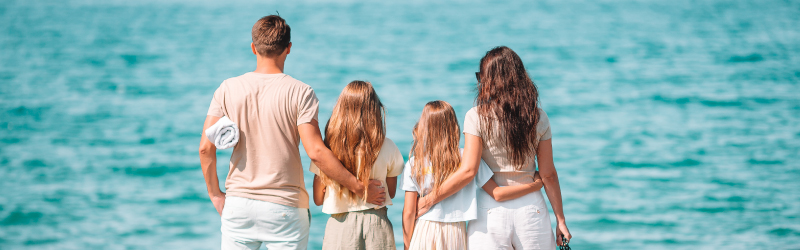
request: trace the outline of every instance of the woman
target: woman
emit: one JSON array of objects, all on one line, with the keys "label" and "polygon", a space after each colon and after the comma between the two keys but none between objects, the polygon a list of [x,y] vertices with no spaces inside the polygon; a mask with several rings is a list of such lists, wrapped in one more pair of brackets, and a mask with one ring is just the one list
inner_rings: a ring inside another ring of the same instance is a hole
[{"label": "woman", "polygon": [[552,158],[551,131],[546,113],[538,107],[538,91],[527,73],[519,56],[509,48],[502,46],[489,50],[480,62],[480,72],[475,73],[478,80],[477,105],[466,114],[464,127],[465,145],[461,167],[446,180],[435,193],[419,198],[417,214],[422,215],[435,204],[460,190],[470,182],[477,172],[481,158],[487,163],[494,173],[493,179],[501,186],[525,185],[534,182],[537,161],[542,180],[557,221],[556,240],[553,236],[545,201],[539,189],[515,199],[499,202],[484,192],[479,192],[479,218],[468,226],[469,246],[473,249],[552,249],[561,244],[561,238],[572,239],[563,214],[561,194],[557,175]]}]

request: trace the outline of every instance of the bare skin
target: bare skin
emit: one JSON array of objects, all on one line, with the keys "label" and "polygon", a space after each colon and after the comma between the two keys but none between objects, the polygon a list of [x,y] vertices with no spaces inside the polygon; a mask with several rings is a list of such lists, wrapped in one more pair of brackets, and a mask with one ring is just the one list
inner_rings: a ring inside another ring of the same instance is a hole
[{"label": "bare skin", "polygon": [[406,191],[405,195],[405,199],[404,206],[402,214],[403,218],[402,220],[403,238],[405,250],[408,250],[411,240],[417,218],[417,209],[418,193],[413,191]]},{"label": "bare skin", "polygon": [[[298,132],[305,149],[309,157],[319,168],[325,174],[335,181],[359,195],[363,194],[367,187],[367,202],[381,206],[385,201],[385,192],[383,187],[371,184],[366,187],[344,168],[335,156],[323,143],[319,128],[318,121],[312,120],[311,122],[298,125]],[[217,173],[216,146],[202,134],[199,149],[201,165],[209,196],[217,212],[221,215],[225,201],[225,193],[220,190]],[[283,73],[286,57],[291,51],[292,43],[279,55],[272,57],[259,55],[254,46],[251,42],[251,50],[258,60],[254,72],[268,74]],[[203,128],[203,132],[217,122],[222,117],[207,116]]]},{"label": "bare skin", "polygon": [[[323,205],[325,195],[327,191],[327,186],[323,185],[321,180],[319,176],[315,174],[313,181],[313,194],[312,194],[315,205],[319,206]],[[387,177],[386,180],[390,198],[394,199],[397,183],[397,177]],[[380,186],[380,182],[377,180],[370,180],[370,185]]]},{"label": "bare skin", "polygon": [[[216,166],[217,165],[216,152],[216,148],[214,144],[205,137],[205,135],[202,135],[199,150],[199,154],[203,173],[209,196],[215,208],[220,215],[224,206],[225,200],[225,193],[221,192],[219,185]],[[203,131],[217,122],[221,117],[207,116],[204,125]]]},{"label": "bare skin", "polygon": [[[509,186],[501,187],[492,179],[486,182],[482,188],[493,198],[498,201],[503,201],[515,199],[524,196],[524,195],[538,190],[544,186],[538,172],[534,175],[532,183],[514,186]],[[407,191],[403,211],[403,232],[404,242],[406,246],[410,243],[415,226],[416,219],[423,215],[425,213],[417,213],[418,193]]]},{"label": "bare skin", "polygon": [[323,204],[325,195],[327,191],[327,187],[323,185],[319,176],[315,174],[313,181],[313,198],[315,205],[320,206]]},{"label": "bare skin", "polygon": [[546,140],[539,143],[539,152],[537,156],[539,167],[547,196],[548,197],[557,220],[556,235],[557,239],[556,240],[558,245],[562,244],[561,237],[565,237],[568,242],[572,237],[567,227],[563,210],[561,191],[557,173],[554,165],[552,153],[552,140]]},{"label": "bare skin", "polygon": [[[483,150],[483,142],[481,138],[470,134],[465,134],[465,147],[462,159],[462,166],[442,184],[436,193],[433,193],[419,199],[417,203],[417,216],[424,214],[435,204],[448,197],[467,185],[474,177],[478,170],[481,154]],[[572,237],[566,225],[563,209],[560,187],[557,174],[552,157],[552,147],[551,140],[539,141],[539,151],[537,156],[540,173],[547,195],[557,220],[556,239],[557,245],[561,245],[562,234],[569,241]]]},{"label": "bare skin", "polygon": [[537,171],[533,178],[533,182],[531,183],[513,186],[508,186],[500,187],[492,178],[482,187],[487,194],[497,201],[503,201],[512,200],[523,196],[529,193],[539,190],[543,187],[543,182]]},{"label": "bare skin", "polygon": [[[311,161],[324,173],[330,178],[353,192],[360,197],[364,192],[364,187],[359,180],[342,166],[340,161],[335,156],[323,143],[317,120],[312,120],[311,122],[299,125],[298,128],[302,143]],[[382,206],[385,201],[385,189],[380,186],[380,182],[372,182],[368,187],[368,193],[365,200],[369,203]],[[374,185],[376,183],[379,185]]]}]

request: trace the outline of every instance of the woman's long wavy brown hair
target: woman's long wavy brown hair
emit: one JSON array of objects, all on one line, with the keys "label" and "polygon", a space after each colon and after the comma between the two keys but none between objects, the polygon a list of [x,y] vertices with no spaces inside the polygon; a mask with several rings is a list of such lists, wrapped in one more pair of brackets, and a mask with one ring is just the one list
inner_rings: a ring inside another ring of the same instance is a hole
[{"label": "woman's long wavy brown hair", "polygon": [[410,155],[414,157],[412,172],[412,176],[420,186],[424,186],[426,168],[430,167],[433,178],[431,193],[436,191],[445,180],[461,166],[461,156],[459,150],[460,130],[455,112],[451,105],[444,101],[437,100],[427,103],[424,108],[422,114],[413,131],[413,142]]},{"label": "woman's long wavy brown hair", "polygon": [[[536,126],[539,120],[538,97],[538,91],[536,86],[529,76],[519,56],[508,47],[500,46],[489,50],[480,62],[480,72],[476,73],[478,80],[478,94],[476,99],[478,110],[485,133],[491,138],[499,133],[508,148],[509,159],[516,169],[522,168],[530,158],[531,154],[536,155],[538,148]],[[494,129],[495,124],[499,126],[499,130]]]},{"label": "woman's long wavy brown hair", "polygon": [[[326,125],[324,143],[340,161],[344,167],[360,181],[366,187],[371,177],[372,167],[376,160],[385,139],[384,107],[370,82],[363,81],[352,81],[344,88],[335,105],[330,119]],[[355,200],[357,196],[352,192],[329,178],[324,173],[320,173],[321,180],[324,185],[334,187],[334,194],[341,198],[346,189],[349,194],[349,200]],[[363,197],[366,197],[366,189]]]}]

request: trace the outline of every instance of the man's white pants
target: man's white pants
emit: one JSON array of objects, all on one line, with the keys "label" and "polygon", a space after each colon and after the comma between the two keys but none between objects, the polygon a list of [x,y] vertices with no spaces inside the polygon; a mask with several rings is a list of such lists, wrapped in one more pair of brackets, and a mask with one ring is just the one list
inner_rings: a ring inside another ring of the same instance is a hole
[{"label": "man's white pants", "polygon": [[221,218],[222,250],[237,249],[259,249],[263,242],[268,250],[278,249],[307,249],[310,219],[308,208],[299,208],[268,202],[232,196],[227,195]]}]

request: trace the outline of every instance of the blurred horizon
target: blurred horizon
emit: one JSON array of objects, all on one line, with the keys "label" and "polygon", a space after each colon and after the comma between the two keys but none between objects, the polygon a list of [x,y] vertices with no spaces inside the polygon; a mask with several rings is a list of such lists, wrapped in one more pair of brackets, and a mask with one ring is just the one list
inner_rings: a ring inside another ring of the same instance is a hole
[{"label": "blurred horizon", "polygon": [[[259,17],[279,13],[292,28],[292,51],[286,62],[286,73],[314,88],[320,100],[320,125],[325,123],[342,88],[351,80],[371,80],[387,109],[387,137],[395,141],[407,159],[412,128],[426,102],[439,99],[453,104],[462,125],[465,113],[474,105],[475,72],[485,51],[505,44],[519,54],[540,92],[540,103],[552,122],[554,160],[559,174],[568,226],[575,237],[570,245],[577,249],[800,248],[800,90],[800,2],[771,0],[649,1],[512,1],[502,4],[474,1],[348,2],[334,1],[92,1],[11,1],[0,2],[0,143],[0,188],[7,190],[0,198],[0,249],[158,249],[162,248],[219,249],[219,217],[207,196],[196,150],[212,93],[223,80],[254,70],[256,61],[250,51],[250,28]],[[314,205],[309,249],[320,249],[327,217]],[[389,208],[398,247],[402,247],[401,213],[404,195],[400,191]],[[218,173],[223,184],[231,149],[218,151]],[[312,173],[305,171],[306,185],[310,192]],[[305,169],[310,162],[303,152]]]}]

